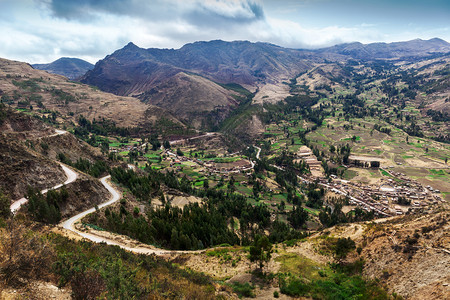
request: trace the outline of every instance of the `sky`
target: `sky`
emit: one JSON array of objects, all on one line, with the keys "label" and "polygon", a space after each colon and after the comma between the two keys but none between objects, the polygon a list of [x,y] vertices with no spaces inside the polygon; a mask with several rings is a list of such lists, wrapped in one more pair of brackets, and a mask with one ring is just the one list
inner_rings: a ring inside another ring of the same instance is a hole
[{"label": "sky", "polygon": [[187,43],[219,39],[228,41],[239,40],[267,42],[290,48],[320,48],[342,43],[358,41],[363,43],[404,41],[418,38],[427,39],[438,37],[450,42],[450,1],[446,0],[235,0],[0,0],[0,57],[32,63],[47,63],[62,57],[77,57],[93,63],[131,42],[142,48],[179,48]]}]

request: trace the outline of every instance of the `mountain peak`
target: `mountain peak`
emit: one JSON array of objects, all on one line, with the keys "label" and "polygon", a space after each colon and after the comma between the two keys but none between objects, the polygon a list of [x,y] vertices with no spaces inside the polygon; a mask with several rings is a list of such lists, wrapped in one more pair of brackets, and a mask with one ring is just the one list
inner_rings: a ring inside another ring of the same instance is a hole
[{"label": "mountain peak", "polygon": [[32,67],[40,70],[44,70],[50,73],[57,74],[65,76],[70,79],[75,79],[85,74],[89,70],[93,69],[94,65],[86,61],[76,58],[62,57],[50,63],[46,64],[33,64]]},{"label": "mountain peak", "polygon": [[139,47],[132,42],[131,41],[122,49],[139,49]]},{"label": "mountain peak", "polygon": [[447,45],[450,44],[446,41],[440,38],[434,37],[436,38],[429,39],[429,42],[434,42],[443,44]]}]

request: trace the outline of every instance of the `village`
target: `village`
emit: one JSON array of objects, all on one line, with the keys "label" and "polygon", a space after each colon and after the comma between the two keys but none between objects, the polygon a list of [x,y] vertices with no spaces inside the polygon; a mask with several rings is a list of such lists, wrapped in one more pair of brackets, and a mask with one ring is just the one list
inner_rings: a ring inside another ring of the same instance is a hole
[{"label": "village", "polygon": [[338,178],[336,175],[331,175],[329,179],[324,178],[321,169],[321,164],[307,146],[301,146],[296,155],[297,159],[293,161],[297,163],[301,160],[305,161],[311,172],[311,176],[298,176],[305,183],[310,183],[314,182],[332,192],[349,198],[349,203],[353,205],[357,205],[368,211],[373,211],[377,215],[386,217],[388,216],[401,215],[420,212],[425,210],[431,205],[435,205],[445,201],[440,195],[440,191],[429,186],[425,187],[418,182],[406,176],[405,174],[392,171],[388,171],[380,168],[380,159],[373,157],[356,156],[354,155],[349,156],[349,163],[359,167],[379,169],[391,178],[383,179],[377,185],[371,185],[354,182]]},{"label": "village", "polygon": [[[325,178],[322,171],[321,163],[307,146],[301,146],[296,154],[295,164],[302,160],[308,165],[311,174],[298,176],[302,183],[315,183],[329,191],[341,196],[347,197],[351,206],[358,206],[367,211],[373,211],[377,216],[384,217],[399,215],[410,214],[425,211],[431,206],[445,201],[440,195],[440,191],[429,186],[425,187],[417,181],[410,178],[404,174],[388,170],[390,166],[381,168],[379,159],[371,157],[357,156],[349,156],[349,164],[362,168],[370,168],[382,172],[386,175],[376,184],[365,184],[342,179],[335,175]],[[172,149],[167,149],[161,146],[159,150],[160,164],[164,166],[165,171],[183,172],[187,166],[193,168],[204,178],[219,176],[226,179],[239,174],[249,177],[255,164],[252,160],[242,156],[235,156],[240,153],[224,154],[213,159],[205,159],[179,153]],[[123,153],[134,151],[140,153],[146,153],[147,143],[138,143],[111,149],[112,152]],[[131,166],[142,166],[147,164],[150,160],[143,155],[139,155]],[[171,146],[179,145],[184,146],[184,140],[171,141]],[[195,138],[201,138],[211,136],[206,134]],[[274,166],[280,169],[283,167]]]}]

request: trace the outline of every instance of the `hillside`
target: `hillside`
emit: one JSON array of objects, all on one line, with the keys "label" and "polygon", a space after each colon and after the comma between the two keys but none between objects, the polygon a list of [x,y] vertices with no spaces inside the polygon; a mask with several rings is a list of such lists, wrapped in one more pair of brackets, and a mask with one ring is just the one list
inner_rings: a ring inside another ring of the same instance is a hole
[{"label": "hillside", "polygon": [[0,91],[2,102],[26,111],[45,119],[50,122],[71,127],[78,122],[81,115],[90,121],[97,120],[104,120],[112,122],[116,128],[138,128],[143,131],[152,131],[156,124],[162,119],[169,122],[171,126],[183,129],[185,126],[164,109],[143,103],[136,98],[128,97],[122,97],[100,91],[94,87],[70,81],[63,76],[51,74],[44,71],[34,69],[29,65],[25,63],[0,59]]},{"label": "hillside", "polygon": [[[128,95],[136,93],[136,84],[143,84],[142,79],[149,84],[155,84],[182,71],[192,72],[206,77],[212,80],[223,83],[236,83],[254,88],[260,84],[277,81],[282,76],[292,76],[302,70],[308,68],[309,64],[304,59],[311,55],[310,52],[295,50],[264,43],[252,43],[245,41],[226,42],[218,40],[207,42],[198,42],[187,44],[179,49],[142,49],[131,43],[113,53],[97,63],[94,69],[81,78],[82,82],[97,86],[103,90],[109,91],[121,95]],[[121,69],[121,74],[114,72]]]},{"label": "hillside", "polygon": [[207,79],[197,75],[188,74],[181,72],[157,85],[148,92],[144,92],[136,97],[142,100],[142,101],[165,109],[170,112],[184,122],[190,124],[196,128],[209,128],[213,126],[217,126],[222,121],[237,107],[242,97],[239,93],[227,89]]},{"label": "hillside", "polygon": [[0,188],[14,200],[21,198],[27,191],[27,187],[30,186],[42,189],[53,186],[65,180],[65,175],[58,164],[39,153],[32,150],[25,142],[30,140],[34,140],[36,144],[40,144],[40,138],[48,135],[53,134],[53,130],[44,124],[20,113],[15,112],[5,107],[0,107],[0,113],[3,117],[0,123],[0,182]]},{"label": "hillside", "polygon": [[[0,187],[12,201],[17,200],[26,195],[29,187],[39,190],[52,187],[66,180],[66,175],[57,162],[61,153],[68,159],[75,162],[82,158],[92,162],[103,159],[99,150],[79,140],[69,133],[63,131],[55,133],[54,129],[42,122],[29,116],[0,105],[0,113],[3,117],[0,126],[0,167]],[[74,212],[102,201],[106,193],[105,189],[88,175],[82,175],[79,179],[67,187],[69,195],[66,202],[61,203],[62,216],[70,215]]]},{"label": "hillside", "polygon": [[94,65],[86,61],[76,58],[62,57],[50,63],[46,64],[32,64],[33,68],[46,71],[50,73],[62,75],[72,80],[82,76],[88,71],[94,68]]}]

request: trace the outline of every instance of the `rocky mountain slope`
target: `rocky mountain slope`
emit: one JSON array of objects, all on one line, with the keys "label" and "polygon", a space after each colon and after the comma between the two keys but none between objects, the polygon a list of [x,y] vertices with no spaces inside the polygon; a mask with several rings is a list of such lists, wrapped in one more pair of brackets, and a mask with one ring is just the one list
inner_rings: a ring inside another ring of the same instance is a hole
[{"label": "rocky mountain slope", "polygon": [[88,71],[94,68],[94,65],[86,61],[76,58],[61,57],[57,60],[47,64],[33,64],[32,67],[40,70],[44,70],[50,73],[62,75],[72,80],[82,76]]},{"label": "rocky mountain slope", "polygon": [[296,73],[309,67],[309,63],[303,60],[312,56],[310,52],[284,48],[266,43],[252,43],[245,41],[226,42],[218,40],[207,42],[198,42],[187,44],[179,49],[142,49],[131,43],[98,62],[93,70],[88,72],[80,81],[97,86],[103,90],[112,92],[121,95],[137,94],[148,88],[145,84],[155,85],[169,78],[182,71],[192,72],[222,83],[236,83],[254,88],[260,83],[275,81],[282,75],[292,76]]},{"label": "rocky mountain slope", "polygon": [[[176,116],[188,121],[192,125],[197,127],[206,121],[199,115],[213,113],[217,115],[219,120],[224,119],[236,106],[235,93],[222,87],[218,83],[224,84],[231,83],[239,84],[252,91],[266,91],[265,85],[287,89],[281,81],[287,81],[298,73],[307,69],[311,66],[311,52],[288,49],[265,43],[211,41],[188,44],[177,50],[169,49],[142,49],[131,43],[98,62],[94,68],[81,78],[81,82],[96,86],[105,91],[124,96],[135,96],[142,100],[167,109]],[[282,100],[286,94],[286,90],[277,100]],[[197,113],[189,114],[194,106]],[[273,96],[272,89],[268,89],[268,93]]]},{"label": "rocky mountain slope", "polygon": [[118,127],[138,127],[142,130],[152,130],[155,123],[162,119],[167,120],[179,127],[185,126],[164,109],[144,103],[135,98],[129,97],[122,97],[100,91],[94,87],[70,81],[63,76],[51,74],[41,70],[36,70],[26,63],[0,59],[0,93],[2,102],[14,107],[33,110],[33,113],[41,117],[48,118],[53,122],[72,126],[77,123],[81,114],[90,121],[105,119],[111,121]]},{"label": "rocky mountain slope", "polygon": [[[54,129],[42,122],[25,114],[13,110],[1,104],[0,111],[1,118],[0,129],[0,187],[12,201],[16,200],[24,196],[27,192],[28,186],[40,190],[60,184],[66,180],[66,174],[56,162],[58,158],[58,154],[62,153],[69,159],[74,162],[81,158],[91,161],[102,160],[99,150],[75,138],[72,134],[65,132],[55,133]],[[78,210],[102,202],[108,193],[101,184],[87,175],[81,174],[76,181],[68,185],[68,198],[66,202],[61,204],[62,216],[69,215]]]},{"label": "rocky mountain slope", "polygon": [[[0,107],[0,113],[2,116],[0,123],[0,187],[5,192],[14,200],[21,198],[27,191],[27,187],[30,186],[42,189],[53,186],[65,180],[65,174],[58,164],[39,153],[30,149],[32,145],[28,142],[32,139],[39,145],[39,141],[42,137],[53,133],[54,131],[44,124],[20,113],[14,111],[5,107]],[[25,140],[29,146],[25,145]]]}]

